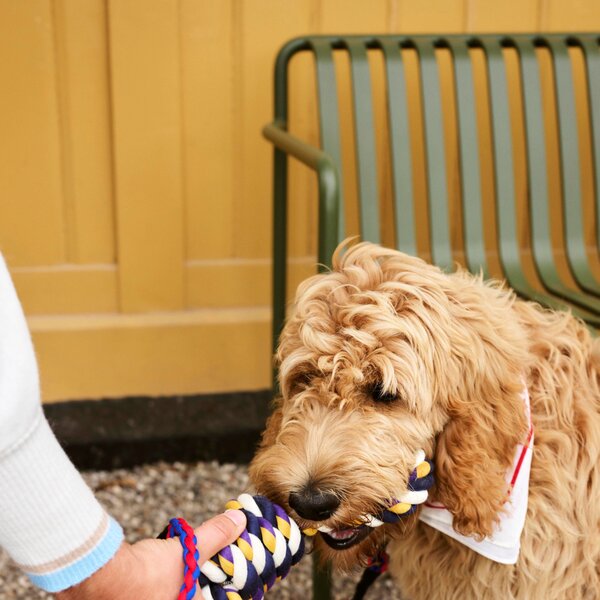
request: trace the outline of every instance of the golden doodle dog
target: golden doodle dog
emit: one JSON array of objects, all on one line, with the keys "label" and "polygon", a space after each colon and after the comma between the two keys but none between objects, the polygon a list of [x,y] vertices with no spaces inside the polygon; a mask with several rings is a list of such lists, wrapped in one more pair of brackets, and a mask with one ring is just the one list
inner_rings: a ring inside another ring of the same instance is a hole
[{"label": "golden doodle dog", "polygon": [[[360,565],[387,541],[392,575],[406,600],[498,599],[567,600],[600,598],[600,345],[581,322],[566,313],[550,311],[517,298],[512,291],[463,271],[447,274],[421,260],[368,243],[337,248],[332,271],[312,277],[299,286],[293,311],[282,332],[278,354],[281,394],[250,470],[256,489],[289,510],[302,528],[326,525],[334,531],[317,535],[316,541],[324,557],[345,570]],[[434,461],[436,480],[431,497],[450,511],[455,531],[478,540],[491,536],[507,508],[510,488],[506,477],[529,427],[522,397],[525,385],[529,395],[535,440],[530,474],[528,505],[519,556],[515,565],[494,562],[412,516],[397,524],[374,528],[358,525],[362,515],[377,514],[389,499],[406,490],[416,451],[422,448]]]}]

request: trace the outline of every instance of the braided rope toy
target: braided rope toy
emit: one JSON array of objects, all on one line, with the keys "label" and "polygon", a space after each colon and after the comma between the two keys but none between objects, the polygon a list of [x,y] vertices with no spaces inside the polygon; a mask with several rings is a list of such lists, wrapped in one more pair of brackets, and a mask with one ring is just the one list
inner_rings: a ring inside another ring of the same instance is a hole
[{"label": "braided rope toy", "polygon": [[184,581],[179,593],[178,600],[190,600],[194,597],[196,588],[196,582],[200,576],[200,570],[197,563],[199,556],[199,552],[197,548],[197,539],[192,528],[187,523],[184,519],[175,518],[170,520],[169,524],[165,532],[165,538],[179,537],[183,550],[184,574]]},{"label": "braided rope toy", "polygon": [[[190,600],[194,596],[196,588],[194,576],[196,576],[205,600],[262,600],[265,593],[278,581],[286,577],[291,567],[301,560],[304,553],[304,536],[314,536],[319,532],[330,533],[332,529],[326,526],[305,529],[301,532],[298,526],[281,507],[264,497],[241,494],[237,499],[228,502],[225,508],[242,510],[247,518],[247,526],[235,543],[229,545],[203,564],[198,573],[190,563],[189,534],[185,539],[174,527],[168,537],[179,535],[184,548],[185,580],[177,600]],[[376,516],[369,514],[361,516],[355,524],[374,528],[387,523],[396,523],[416,510],[418,505],[426,501],[429,488],[434,484],[432,463],[425,459],[424,451],[418,451],[414,468],[409,477],[409,491],[389,501],[389,505]],[[189,586],[190,579],[194,579],[193,586]]]}]

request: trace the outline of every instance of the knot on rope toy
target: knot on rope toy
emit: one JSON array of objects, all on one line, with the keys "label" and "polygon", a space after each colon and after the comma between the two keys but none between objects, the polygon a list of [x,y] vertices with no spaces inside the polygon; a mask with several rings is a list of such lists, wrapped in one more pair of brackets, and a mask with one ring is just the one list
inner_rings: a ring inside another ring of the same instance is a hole
[{"label": "knot on rope toy", "polygon": [[[198,580],[205,600],[262,600],[265,593],[278,581],[286,577],[291,567],[301,560],[304,553],[304,535],[313,536],[319,531],[327,533],[332,531],[330,527],[308,528],[301,532],[296,523],[280,506],[259,495],[241,494],[238,498],[227,503],[225,508],[242,510],[247,518],[247,526],[235,543],[226,547],[201,566]],[[418,505],[426,501],[429,488],[434,484],[432,463],[425,459],[424,451],[418,451],[414,468],[409,477],[408,491],[396,498],[391,499],[388,505],[376,516],[369,514],[360,517],[356,523],[374,528],[387,523],[395,523],[414,512]],[[191,595],[184,589],[190,577],[189,572],[193,567],[186,562],[184,583],[179,598],[187,600],[195,594],[195,584]],[[190,555],[184,549],[184,560]],[[181,541],[185,547],[183,537]]]}]

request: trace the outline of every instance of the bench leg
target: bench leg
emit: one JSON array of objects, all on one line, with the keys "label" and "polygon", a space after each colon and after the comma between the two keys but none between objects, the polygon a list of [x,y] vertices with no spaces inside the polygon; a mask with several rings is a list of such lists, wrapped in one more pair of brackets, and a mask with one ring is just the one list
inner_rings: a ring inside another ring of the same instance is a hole
[{"label": "bench leg", "polygon": [[323,567],[319,562],[318,553],[314,551],[313,556],[313,600],[332,600],[331,585],[331,570],[329,566]]}]

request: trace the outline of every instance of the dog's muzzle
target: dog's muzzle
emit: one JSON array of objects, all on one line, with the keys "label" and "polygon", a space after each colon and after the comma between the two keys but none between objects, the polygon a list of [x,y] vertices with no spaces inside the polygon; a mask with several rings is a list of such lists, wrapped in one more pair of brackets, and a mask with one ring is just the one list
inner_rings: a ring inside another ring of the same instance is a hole
[{"label": "dog's muzzle", "polygon": [[415,466],[409,477],[408,486],[408,491],[390,500],[388,505],[376,516],[371,514],[362,515],[352,526],[342,529],[334,529],[324,525],[314,528],[307,528],[302,531],[307,535],[313,536],[320,532],[325,542],[332,548],[338,550],[348,549],[366,539],[373,529],[387,523],[394,524],[416,511],[418,506],[426,501],[428,497],[428,491],[434,483],[433,468],[433,463],[425,458],[424,450],[419,450],[416,455]]}]

